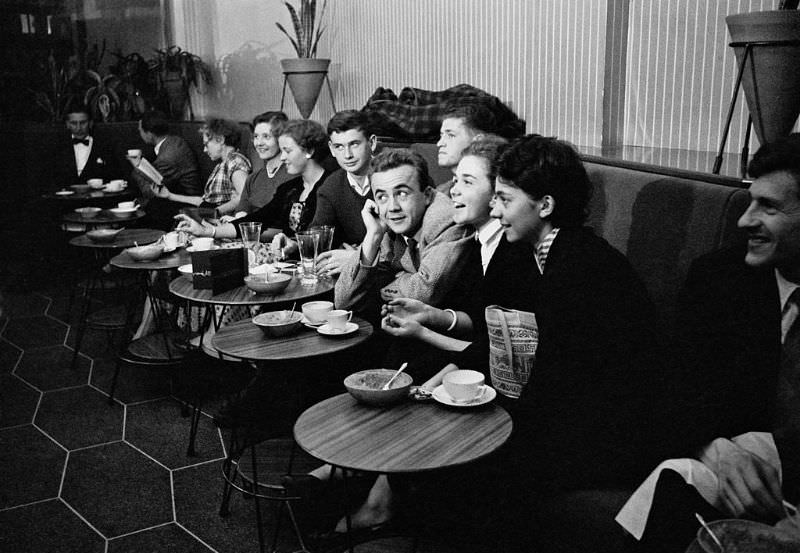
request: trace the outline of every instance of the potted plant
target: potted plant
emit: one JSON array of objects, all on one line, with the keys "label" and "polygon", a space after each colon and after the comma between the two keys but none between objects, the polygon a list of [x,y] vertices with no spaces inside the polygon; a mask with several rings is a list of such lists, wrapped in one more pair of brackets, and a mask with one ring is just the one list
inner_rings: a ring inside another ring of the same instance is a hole
[{"label": "potted plant", "polygon": [[154,82],[155,88],[165,104],[165,110],[172,118],[181,118],[187,105],[189,110],[190,119],[195,120],[189,92],[190,86],[198,88],[201,81],[209,85],[212,81],[211,71],[200,57],[173,45],[163,50],[155,50],[156,54],[148,63]]},{"label": "potted plant", "polygon": [[321,23],[327,7],[327,0],[323,0],[318,21],[317,17],[317,0],[300,0],[300,6],[299,13],[289,1],[284,2],[289,12],[293,24],[294,36],[290,35],[283,25],[276,21],[276,26],[288,37],[297,54],[297,58],[281,60],[281,65],[302,117],[308,119],[316,103],[323,82],[327,75],[330,59],[316,59],[318,43],[325,29]]}]

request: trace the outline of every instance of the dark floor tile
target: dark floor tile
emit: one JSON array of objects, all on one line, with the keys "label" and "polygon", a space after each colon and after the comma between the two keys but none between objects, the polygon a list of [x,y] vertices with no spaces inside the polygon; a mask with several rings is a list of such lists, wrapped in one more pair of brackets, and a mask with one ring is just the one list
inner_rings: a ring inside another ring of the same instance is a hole
[{"label": "dark floor tile", "polygon": [[74,508],[105,536],[109,538],[168,522],[173,521],[169,472],[125,443],[119,442],[70,453],[61,497]]},{"label": "dark floor tile", "polygon": [[11,373],[14,369],[22,353],[21,349],[2,339],[0,339],[0,374],[5,373]]},{"label": "dark floor tile", "polygon": [[[85,355],[92,358],[107,358],[114,357],[119,351],[121,342],[124,338],[125,329],[117,329],[93,328],[87,327],[82,338],[79,350]],[[71,325],[65,343],[71,348],[76,347],[78,330],[76,325]]]},{"label": "dark floor tile", "polygon": [[34,422],[68,450],[119,440],[122,440],[123,420],[123,409],[119,404],[109,405],[106,396],[89,386],[44,393]]},{"label": "dark floor tile", "polygon": [[160,553],[207,553],[211,550],[192,536],[177,524],[173,523],[115,539],[109,541],[108,553],[143,553],[147,552]]},{"label": "dark floor tile", "polygon": [[[258,551],[258,542],[252,501],[245,501],[238,492],[232,495],[231,514],[226,517],[220,517],[218,513],[222,495],[222,461],[177,470],[173,472],[175,505],[177,521],[220,553],[238,553],[244,551]],[[292,544],[287,547],[279,547],[280,551],[296,550],[296,542],[287,535],[283,540]]]},{"label": "dark floor tile", "polygon": [[173,399],[165,399],[137,405],[129,406],[127,412],[125,439],[169,468],[177,468],[224,457],[218,431],[209,417],[201,415],[195,443],[196,456],[187,457],[187,449],[191,417],[181,416],[181,404]]},{"label": "dark floor tile", "polygon": [[[171,390],[170,383],[170,376],[166,370],[122,364],[118,377],[114,397],[124,403],[132,403],[169,396]],[[110,394],[111,384],[117,358],[101,358],[94,361],[91,380],[92,385]]]},{"label": "dark floor tile", "polygon": [[4,296],[3,300],[5,313],[10,319],[45,315],[44,314],[50,302],[49,299],[38,293],[20,294],[9,293]]},{"label": "dark floor tile", "polygon": [[32,423],[37,404],[41,393],[34,389],[14,375],[5,375],[0,375],[0,428],[6,428],[12,426]]},{"label": "dark floor tile", "polygon": [[61,322],[46,316],[36,316],[10,320],[4,329],[3,336],[7,341],[24,350],[40,347],[62,344],[67,334],[68,326]]},{"label": "dark floor tile", "polygon": [[[3,474],[0,489],[0,509],[55,497],[57,496],[66,457],[66,452],[55,444],[32,425],[0,430],[0,464]],[[12,549],[0,549],[2,551],[15,551]]]},{"label": "dark floor tile", "polygon": [[0,526],[3,530],[0,534],[0,551],[18,553],[103,553],[105,549],[105,540],[95,532],[62,502],[57,499],[0,512]]},{"label": "dark floor tile", "polygon": [[88,383],[91,360],[83,355],[78,355],[74,370],[71,366],[74,350],[63,345],[35,349],[25,352],[14,373],[42,391],[78,386]]}]

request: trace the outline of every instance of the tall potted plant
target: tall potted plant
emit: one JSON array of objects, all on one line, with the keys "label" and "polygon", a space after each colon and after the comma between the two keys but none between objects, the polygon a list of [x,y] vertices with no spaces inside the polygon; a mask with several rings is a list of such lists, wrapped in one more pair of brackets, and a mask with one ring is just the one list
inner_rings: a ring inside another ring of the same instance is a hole
[{"label": "tall potted plant", "polygon": [[299,13],[290,2],[284,2],[291,17],[295,36],[290,35],[282,24],[276,22],[277,27],[288,37],[299,57],[281,60],[281,65],[298,108],[303,118],[307,119],[313,110],[317,100],[330,63],[330,59],[316,59],[319,40],[325,29],[321,23],[327,7],[327,0],[323,0],[318,21],[317,17],[317,0],[300,0]]},{"label": "tall potted plant", "polygon": [[156,54],[148,63],[158,94],[164,98],[165,104],[165,111],[173,118],[181,118],[184,112],[184,108],[188,106],[190,117],[194,121],[194,115],[189,92],[191,86],[198,88],[201,81],[210,84],[212,80],[211,71],[200,57],[173,45],[163,50],[156,50]]}]

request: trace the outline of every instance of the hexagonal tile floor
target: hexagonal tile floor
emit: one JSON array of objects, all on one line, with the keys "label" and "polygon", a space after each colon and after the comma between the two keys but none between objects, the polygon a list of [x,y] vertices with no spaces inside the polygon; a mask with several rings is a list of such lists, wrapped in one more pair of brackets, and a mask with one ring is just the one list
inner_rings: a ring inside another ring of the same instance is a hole
[{"label": "hexagonal tile floor", "polygon": [[[186,456],[189,419],[181,416],[180,402],[170,393],[178,393],[181,398],[194,397],[191,378],[172,391],[166,374],[144,370],[123,370],[113,406],[107,402],[114,362],[104,333],[89,335],[76,370],[70,369],[72,337],[67,284],[61,290],[17,296],[4,291],[6,309],[0,321],[0,466],[3,472],[0,487],[0,550],[18,553],[49,552],[114,553],[151,551],[185,553],[203,552],[236,553],[259,550],[251,501],[234,492],[231,515],[222,519],[218,514],[222,491],[223,435],[206,415],[202,415],[197,440],[197,457]],[[277,548],[281,552],[297,550],[297,543],[285,522]],[[410,539],[369,547],[369,551],[410,551]],[[229,388],[235,388],[230,367],[221,367],[215,377]],[[220,385],[205,405],[219,406],[228,389]],[[273,526],[272,509],[264,505],[268,537]],[[421,548],[420,553],[436,550]]]}]

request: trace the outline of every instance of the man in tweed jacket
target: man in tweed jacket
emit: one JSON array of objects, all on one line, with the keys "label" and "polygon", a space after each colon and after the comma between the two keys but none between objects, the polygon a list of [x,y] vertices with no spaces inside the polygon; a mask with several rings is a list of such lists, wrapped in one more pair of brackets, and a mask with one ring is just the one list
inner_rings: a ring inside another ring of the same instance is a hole
[{"label": "man in tweed jacket", "polygon": [[366,229],[366,236],[357,253],[343,268],[335,288],[335,303],[338,308],[357,309],[368,318],[376,318],[381,302],[396,297],[414,298],[432,305],[439,303],[459,279],[459,274],[468,257],[467,252],[473,237],[465,228],[455,225],[452,218],[452,204],[448,198],[435,190],[427,171],[427,164],[420,155],[409,150],[386,149],[371,161],[371,183],[374,200],[367,200],[361,213]]}]

